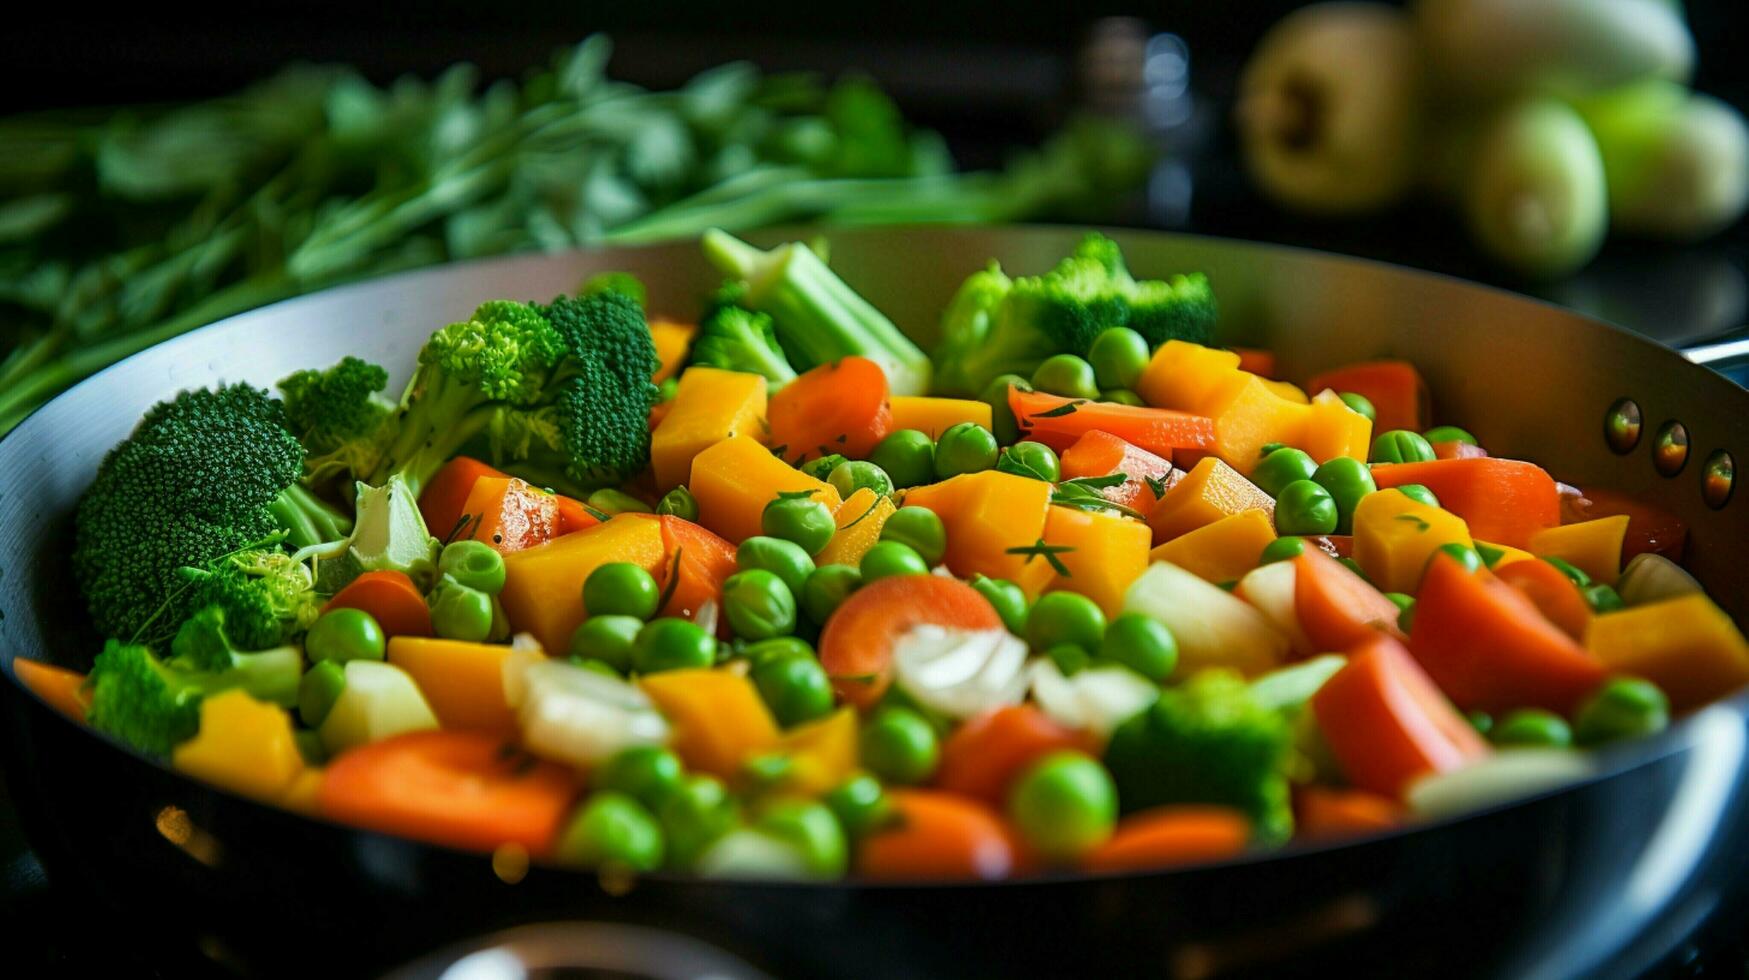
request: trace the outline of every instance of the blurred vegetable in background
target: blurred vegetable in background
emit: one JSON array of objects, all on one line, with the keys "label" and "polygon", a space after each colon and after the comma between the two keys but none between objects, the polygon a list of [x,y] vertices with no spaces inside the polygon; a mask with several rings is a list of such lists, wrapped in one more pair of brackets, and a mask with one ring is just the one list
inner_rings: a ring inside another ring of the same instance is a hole
[{"label": "blurred vegetable in background", "polygon": [[1576,271],[1597,254],[1608,231],[1678,242],[1705,237],[1739,220],[1749,202],[1749,130],[1737,109],[1687,89],[1696,49],[1678,0],[1416,0],[1407,11],[1377,3],[1323,3],[1304,8],[1278,24],[1256,50],[1242,82],[1236,117],[1252,178],[1273,199],[1296,210],[1327,215],[1358,215],[1395,204],[1419,186],[1446,197],[1467,223],[1475,243],[1499,263],[1529,277],[1550,278]]},{"label": "blurred vegetable in background", "polygon": [[826,86],[810,75],[770,75],[738,62],[705,72],[674,92],[653,92],[606,77],[610,43],[594,36],[518,83],[500,82],[480,90],[474,69],[458,64],[431,82],[406,77],[380,90],[345,67],[298,67],[228,98],[183,107],[0,120],[0,433],[68,385],[138,350],[231,314],[325,286],[453,259],[600,244],[624,244],[808,219],[837,224],[896,222],[997,222],[1029,217],[1099,218],[1147,176],[1152,151],[1138,135],[1115,123],[1083,118],[1000,172],[959,173],[939,136],[911,128],[876,86],[854,78]]}]

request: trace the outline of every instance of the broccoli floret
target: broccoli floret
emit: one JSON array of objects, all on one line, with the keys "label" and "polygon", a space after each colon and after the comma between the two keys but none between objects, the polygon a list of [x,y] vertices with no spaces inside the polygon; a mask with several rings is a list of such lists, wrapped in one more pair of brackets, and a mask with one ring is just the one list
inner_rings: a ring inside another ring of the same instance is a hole
[{"label": "broccoli floret", "polygon": [[96,626],[106,635],[157,642],[168,638],[190,610],[179,570],[185,567],[206,568],[221,557],[250,548],[282,531],[285,542],[300,547],[343,537],[351,528],[351,519],[318,500],[296,482],[303,470],[304,448],[286,427],[282,408],[264,392],[242,384],[217,389],[185,392],[149,411],[131,436],[107,455],[78,506],[72,564]]},{"label": "broccoli floret", "polygon": [[584,281],[578,290],[578,297],[586,297],[605,292],[615,292],[623,294],[635,301],[640,308],[647,308],[647,290],[641,280],[629,273],[621,271],[608,271],[593,275]]},{"label": "broccoli floret", "polygon": [[720,230],[712,229],[701,238],[706,256],[723,274],[746,283],[744,306],[771,316],[777,340],[794,368],[802,371],[852,355],[867,357],[881,366],[894,395],[922,395],[928,391],[931,365],[928,358],[887,317],[845,283],[805,243],[791,242],[764,252]]},{"label": "broccoli floret", "polygon": [[302,658],[296,647],[281,646],[256,652],[241,651],[232,642],[227,632],[227,617],[223,606],[210,605],[197,612],[180,627],[172,641],[172,657],[164,666],[187,675],[200,677],[199,685],[209,691],[239,687],[254,697],[287,707],[295,706],[302,674]]},{"label": "broccoli floret", "polygon": [[199,703],[207,692],[203,677],[174,670],[157,659],[146,645],[111,640],[95,659],[87,681],[90,700],[86,718],[91,725],[150,755],[164,757],[175,745],[199,733]]},{"label": "broccoli floret", "polygon": [[[307,564],[276,548],[255,548],[228,555],[204,568],[182,568],[178,573],[187,586],[187,594],[179,597],[178,607],[192,610],[211,605],[221,608],[226,615],[227,633],[243,650],[261,650],[280,645],[307,630],[320,613],[324,599],[314,589],[314,575]],[[175,620],[166,620],[173,629]]]},{"label": "broccoli floret", "polygon": [[1213,339],[1217,307],[1208,279],[1203,273],[1173,276],[1166,280],[1148,280],[1136,282],[1128,297],[1129,315],[1127,325],[1141,334],[1152,348],[1174,339],[1206,345]]},{"label": "broccoli floret", "polygon": [[796,373],[785,357],[777,341],[771,319],[767,314],[752,312],[737,306],[719,306],[701,321],[691,351],[688,364],[759,374],[776,387],[795,379]]},{"label": "broccoli floret", "polygon": [[1283,714],[1254,702],[1243,679],[1228,670],[1205,670],[1179,686],[1166,688],[1154,705],[1117,728],[1104,756],[1117,787],[1122,808],[1128,812],[1174,803],[1215,803],[1236,807],[1251,817],[1256,838],[1266,842],[1283,842],[1292,832],[1288,771],[1291,761],[1291,730]]},{"label": "broccoli floret", "polygon": [[[960,286],[944,311],[939,332],[943,340],[934,357],[934,386],[942,394],[976,397],[982,390],[969,388],[966,367],[982,348],[992,329],[996,310],[1014,284],[997,262],[992,261],[985,269],[971,275]],[[1030,367],[1021,366],[1030,373]]]},{"label": "broccoli floret", "polygon": [[378,463],[392,429],[386,424],[394,414],[395,404],[380,394],[388,382],[388,373],[377,365],[349,356],[328,369],[299,371],[278,382],[290,430],[300,438],[310,456],[305,460],[306,482],[317,486],[338,477],[353,478],[371,473]]}]

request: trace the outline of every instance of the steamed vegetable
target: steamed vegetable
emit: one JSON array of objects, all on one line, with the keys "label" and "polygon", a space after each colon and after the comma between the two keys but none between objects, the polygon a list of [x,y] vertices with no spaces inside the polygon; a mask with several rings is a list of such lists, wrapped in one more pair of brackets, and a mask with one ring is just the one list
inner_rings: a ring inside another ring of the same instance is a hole
[{"label": "steamed vegetable", "polygon": [[1579,109],[1598,140],[1608,186],[1611,224],[1620,231],[1674,240],[1692,240],[1709,236],[1735,223],[1749,205],[1749,128],[1739,110],[1713,97],[1692,94],[1670,81],[1651,81],[1580,103]]},{"label": "steamed vegetable", "polygon": [[1415,0],[1414,17],[1426,59],[1446,90],[1476,99],[1527,92],[1570,96],[1596,92],[1649,77],[1685,82],[1693,68],[1694,44],[1678,4],[1662,0],[1544,0],[1530,4],[1521,0]]},{"label": "steamed vegetable", "polygon": [[1592,134],[1571,107],[1551,100],[1529,100],[1504,107],[1493,116],[1479,135],[1461,194],[1466,221],[1478,244],[1501,262],[1533,276],[1552,277],[1568,274],[1589,262],[1600,249],[1609,223],[1608,191],[1601,153]]}]

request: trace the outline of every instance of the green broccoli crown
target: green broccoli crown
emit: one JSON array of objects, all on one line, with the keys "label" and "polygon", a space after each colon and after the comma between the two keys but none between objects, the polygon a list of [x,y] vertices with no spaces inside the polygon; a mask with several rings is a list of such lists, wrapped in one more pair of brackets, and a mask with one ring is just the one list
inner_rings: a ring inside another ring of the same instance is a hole
[{"label": "green broccoli crown", "polygon": [[1166,280],[1148,280],[1136,282],[1129,295],[1129,317],[1127,325],[1141,334],[1152,348],[1174,339],[1206,345],[1212,340],[1218,309],[1207,275],[1200,273],[1176,275]]},{"label": "green broccoli crown", "polygon": [[199,702],[206,692],[198,675],[185,675],[160,662],[146,645],[109,640],[95,659],[87,681],[90,697],[87,719],[92,726],[151,756],[165,757],[175,745],[196,735],[199,728]]},{"label": "green broccoli crown", "polygon": [[233,642],[228,629],[229,619],[222,605],[210,605],[202,608],[181,625],[171,644],[172,657],[164,666],[209,693],[230,688],[240,688],[256,698],[287,706],[295,705],[302,674],[302,658],[297,649],[283,646],[258,652],[241,651]]},{"label": "green broccoli crown", "polygon": [[[280,549],[249,549],[230,554],[204,568],[181,568],[178,575],[187,585],[176,606],[189,611],[212,606],[222,611],[228,636],[243,650],[261,650],[284,643],[306,630],[319,615],[322,599],[313,589],[314,578],[308,566]],[[176,620],[170,620],[166,626],[173,628]]]},{"label": "green broccoli crown", "polygon": [[689,364],[757,374],[776,384],[782,384],[794,379],[796,374],[778,343],[771,318],[767,314],[753,312],[737,306],[723,305],[715,308],[702,320],[689,357]]},{"label": "green broccoli crown", "polygon": [[1205,670],[1178,686],[1165,688],[1156,704],[1123,724],[1114,733],[1104,756],[1126,812],[1175,803],[1213,803],[1234,806],[1251,817],[1257,839],[1272,842],[1284,841],[1293,830],[1287,771],[1290,763],[1291,730],[1284,717],[1254,702],[1243,679],[1230,671]]},{"label": "green broccoli crown", "polygon": [[378,396],[388,383],[388,374],[382,367],[348,355],[329,369],[298,371],[278,382],[288,426],[312,453],[327,453],[349,441],[372,437],[393,409],[393,404]]},{"label": "green broccoli crown", "polygon": [[1089,259],[1098,263],[1108,275],[1117,280],[1125,280],[1130,277],[1120,249],[1116,242],[1104,235],[1096,232],[1090,232],[1083,237],[1072,253],[1072,257],[1080,259]]},{"label": "green broccoli crown", "polygon": [[541,311],[531,304],[498,299],[481,304],[468,320],[450,324],[434,333],[420,351],[419,364],[437,369],[445,382],[473,389],[482,399],[528,405],[541,402],[552,371],[562,363],[566,353],[565,340]]},{"label": "green broccoli crown", "polygon": [[583,282],[578,291],[578,297],[586,297],[605,292],[615,292],[623,294],[635,301],[641,310],[647,307],[647,290],[641,280],[629,273],[621,271],[608,271],[593,275]]},{"label": "green broccoli crown", "polygon": [[1126,292],[1102,263],[1094,258],[1073,256],[1063,260],[1044,276],[1016,278],[998,316],[998,325],[1005,321],[1028,325],[1040,332],[1054,353],[1084,353],[1098,334],[1107,328],[1124,324],[1129,310]]}]

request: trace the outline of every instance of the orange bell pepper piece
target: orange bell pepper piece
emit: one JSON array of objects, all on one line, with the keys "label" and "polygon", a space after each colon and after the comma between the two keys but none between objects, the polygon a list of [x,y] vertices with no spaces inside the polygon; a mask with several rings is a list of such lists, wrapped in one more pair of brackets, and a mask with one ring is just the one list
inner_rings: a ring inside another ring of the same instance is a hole
[{"label": "orange bell pepper piece", "polygon": [[1222,460],[1210,456],[1198,463],[1169,489],[1149,513],[1148,524],[1152,530],[1154,543],[1160,544],[1226,517],[1254,509],[1263,511],[1273,519],[1274,499]]},{"label": "orange bell pepper piece", "polygon": [[1402,429],[1420,432],[1427,428],[1430,411],[1430,399],[1427,386],[1413,363],[1397,360],[1383,360],[1353,364],[1320,374],[1309,380],[1307,388],[1313,391],[1332,389],[1339,393],[1358,393],[1372,402],[1376,412],[1375,431],[1380,432]]},{"label": "orange bell pepper piece", "polygon": [[1536,532],[1560,524],[1560,496],[1555,481],[1545,470],[1529,462],[1491,457],[1377,465],[1371,471],[1379,489],[1393,488],[1408,484],[1422,484],[1437,496],[1441,507],[1464,519],[1473,537],[1525,549]]}]

